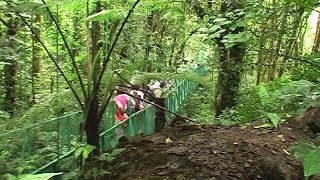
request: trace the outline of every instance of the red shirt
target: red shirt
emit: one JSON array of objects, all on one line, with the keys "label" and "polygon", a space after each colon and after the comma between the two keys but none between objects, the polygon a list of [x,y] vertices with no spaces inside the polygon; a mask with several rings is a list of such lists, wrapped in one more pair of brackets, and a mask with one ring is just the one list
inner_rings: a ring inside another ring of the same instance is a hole
[{"label": "red shirt", "polygon": [[[125,94],[119,94],[121,95],[117,95],[114,99],[114,100],[116,107],[116,115],[115,113],[116,120],[121,121],[125,120],[126,118],[124,117],[124,113],[122,113],[122,109],[125,113],[127,106],[127,95]],[[120,105],[121,107],[118,106]]]}]

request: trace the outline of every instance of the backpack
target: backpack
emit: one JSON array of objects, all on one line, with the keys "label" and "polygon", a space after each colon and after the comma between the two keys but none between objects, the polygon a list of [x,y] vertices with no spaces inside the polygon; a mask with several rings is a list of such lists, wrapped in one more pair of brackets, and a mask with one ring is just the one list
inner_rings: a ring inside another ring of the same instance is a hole
[{"label": "backpack", "polygon": [[135,105],[134,100],[133,102],[131,98],[130,101],[128,98],[127,103],[126,114],[129,116],[135,113],[136,112],[135,109]]}]

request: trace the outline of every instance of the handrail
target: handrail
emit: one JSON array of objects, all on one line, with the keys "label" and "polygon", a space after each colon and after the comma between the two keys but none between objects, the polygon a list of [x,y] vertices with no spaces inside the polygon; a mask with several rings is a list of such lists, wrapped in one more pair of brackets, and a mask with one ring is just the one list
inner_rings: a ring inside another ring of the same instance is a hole
[{"label": "handrail", "polygon": [[139,111],[134,113],[135,114],[130,115],[130,117],[113,126],[106,130],[101,133],[100,132],[100,136],[102,136],[111,131],[115,129],[126,122],[127,122],[132,118],[133,118],[139,114],[142,113],[148,108],[152,107],[151,105],[147,105],[147,107]]},{"label": "handrail", "polygon": [[26,127],[13,130],[0,134],[0,137],[13,133],[15,133],[19,131],[21,131],[28,130],[28,129],[37,127],[54,122],[58,120],[58,121],[66,117],[73,116],[73,115],[83,113],[80,111],[76,111],[78,112],[74,112],[66,114],[65,115],[50,119],[50,120],[40,123],[39,123],[32,125]]}]

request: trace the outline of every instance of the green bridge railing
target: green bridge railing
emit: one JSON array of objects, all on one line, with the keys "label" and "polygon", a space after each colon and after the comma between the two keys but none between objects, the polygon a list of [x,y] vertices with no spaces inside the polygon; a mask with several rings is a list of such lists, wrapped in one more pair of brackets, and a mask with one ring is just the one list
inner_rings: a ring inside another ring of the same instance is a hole
[{"label": "green bridge railing", "polygon": [[[72,154],[75,150],[74,146],[77,142],[77,138],[79,134],[79,129],[83,116],[81,112],[74,112],[51,120],[28,127],[1,134],[0,137],[0,175],[9,173],[15,175],[23,173],[37,173],[61,171],[68,171],[63,168],[64,160]],[[100,135],[101,150],[106,150],[114,147],[118,144],[115,131],[123,123],[127,122],[128,124],[126,131],[128,137],[133,137],[139,134],[146,135],[150,135],[154,133],[156,113],[155,106],[149,105],[144,109],[132,115],[125,121],[120,124],[114,125],[114,116],[115,108],[113,103],[111,103],[105,113],[102,131]],[[188,94],[196,88],[197,83],[186,80],[176,80],[175,85],[165,99],[165,104],[166,108],[174,112],[178,111]],[[195,72],[199,75],[205,75],[205,68],[198,68]],[[174,118],[172,114],[166,113],[166,120],[168,124]]]}]

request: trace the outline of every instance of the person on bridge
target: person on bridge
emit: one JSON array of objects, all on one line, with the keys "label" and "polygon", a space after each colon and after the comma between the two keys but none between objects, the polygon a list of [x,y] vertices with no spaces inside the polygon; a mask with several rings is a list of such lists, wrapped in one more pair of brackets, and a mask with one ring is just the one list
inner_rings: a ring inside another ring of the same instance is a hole
[{"label": "person on bridge", "polygon": [[[114,100],[115,105],[116,109],[115,118],[115,123],[116,125],[127,119],[131,113],[132,113],[130,109],[132,105],[130,104],[135,104],[134,100],[129,96],[126,94],[121,93],[123,92],[117,91],[116,90],[116,94]],[[116,128],[116,134],[118,139],[124,136],[125,136],[125,131],[126,125],[125,123],[120,126]],[[119,90],[119,87],[118,88]]]},{"label": "person on bridge", "polygon": [[[135,112],[137,112],[144,108],[145,106],[145,105],[144,101],[140,100],[140,99],[145,99],[144,98],[144,94],[143,92],[139,90],[139,86],[138,88],[131,91],[130,92],[131,96],[138,97],[136,98],[133,98],[135,102]],[[141,98],[139,99],[136,99],[138,98]]]}]

